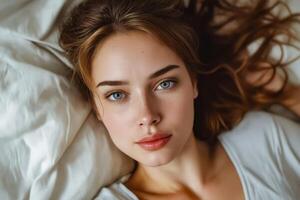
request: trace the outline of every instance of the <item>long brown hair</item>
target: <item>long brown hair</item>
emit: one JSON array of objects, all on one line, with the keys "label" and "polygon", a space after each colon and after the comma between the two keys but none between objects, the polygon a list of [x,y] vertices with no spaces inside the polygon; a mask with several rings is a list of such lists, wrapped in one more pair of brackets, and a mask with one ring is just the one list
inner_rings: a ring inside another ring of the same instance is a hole
[{"label": "long brown hair", "polygon": [[[136,30],[153,34],[181,57],[187,67],[191,77],[197,78],[198,82],[199,95],[195,102],[195,113],[194,130],[197,138],[211,142],[215,141],[217,135],[226,130],[230,129],[239,122],[247,111],[257,109],[266,109],[273,105],[282,101],[290,95],[284,91],[288,77],[285,67],[290,63],[283,61],[283,56],[276,59],[270,55],[275,46],[281,47],[284,45],[293,46],[293,40],[297,39],[292,28],[292,23],[299,23],[299,14],[293,14],[285,3],[278,1],[271,4],[264,0],[249,0],[249,4],[240,4],[239,1],[230,2],[226,0],[190,0],[188,3],[180,0],[87,0],[77,6],[61,26],[60,44],[75,67],[74,75],[84,95],[92,104],[95,112],[97,112],[93,98],[94,85],[91,76],[91,63],[96,47],[105,39],[117,32]],[[264,82],[258,85],[249,84],[245,79],[246,74],[267,68],[272,71],[272,76]],[[278,91],[270,91],[263,88],[272,81],[278,70],[283,72],[285,82]],[[249,48],[255,41],[257,46],[253,53]],[[282,15],[279,11],[283,9],[288,10],[288,15]],[[281,51],[281,56],[285,52]]]}]

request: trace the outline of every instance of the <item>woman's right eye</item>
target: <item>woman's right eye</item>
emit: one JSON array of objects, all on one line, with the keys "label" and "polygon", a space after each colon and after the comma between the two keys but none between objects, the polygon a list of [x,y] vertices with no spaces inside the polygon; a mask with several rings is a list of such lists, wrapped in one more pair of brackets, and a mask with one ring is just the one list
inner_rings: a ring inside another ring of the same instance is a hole
[{"label": "woman's right eye", "polygon": [[120,101],[124,99],[125,98],[125,94],[122,92],[113,92],[106,96],[107,99],[111,101]]}]

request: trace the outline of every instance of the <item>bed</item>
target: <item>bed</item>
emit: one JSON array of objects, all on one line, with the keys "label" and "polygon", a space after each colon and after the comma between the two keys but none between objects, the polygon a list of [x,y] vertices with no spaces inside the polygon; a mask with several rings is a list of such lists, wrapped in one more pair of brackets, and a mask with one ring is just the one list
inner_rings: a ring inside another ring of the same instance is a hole
[{"label": "bed", "polygon": [[[91,107],[81,96],[77,88],[70,81],[70,75],[74,67],[65,59],[57,41],[58,35],[58,24],[80,0],[45,0],[41,1],[27,0],[3,0],[0,5],[0,126],[0,200],[13,199],[91,199],[95,196],[102,186],[106,185],[129,172],[133,167],[133,162],[115,148],[110,140],[104,127],[91,112]],[[300,60],[289,66],[292,81],[300,84]],[[292,48],[285,48],[285,60],[299,55],[299,51]],[[300,0],[290,0],[289,3],[294,11],[300,11]],[[273,108],[283,115],[289,115],[289,113],[281,108]],[[278,53],[275,48],[274,57]]]}]

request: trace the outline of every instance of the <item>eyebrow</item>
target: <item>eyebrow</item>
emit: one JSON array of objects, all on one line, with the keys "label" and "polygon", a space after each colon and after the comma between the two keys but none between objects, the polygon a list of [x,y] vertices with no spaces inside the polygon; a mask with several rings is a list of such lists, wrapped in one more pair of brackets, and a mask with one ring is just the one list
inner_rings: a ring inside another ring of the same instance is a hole
[{"label": "eyebrow", "polygon": [[[152,79],[162,75],[174,69],[176,69],[180,67],[177,65],[169,65],[155,72],[149,76],[149,79]],[[98,83],[96,87],[103,86],[111,86],[124,85],[128,85],[128,81],[112,80],[108,81],[103,81]]]}]

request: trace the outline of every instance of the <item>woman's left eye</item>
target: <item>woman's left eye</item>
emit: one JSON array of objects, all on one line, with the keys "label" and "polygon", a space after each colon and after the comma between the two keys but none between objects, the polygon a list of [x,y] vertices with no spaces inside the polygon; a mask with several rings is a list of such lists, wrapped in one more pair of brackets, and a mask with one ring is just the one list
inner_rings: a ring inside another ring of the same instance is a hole
[{"label": "woman's left eye", "polygon": [[157,89],[160,90],[169,89],[173,87],[175,87],[173,86],[177,83],[176,82],[175,80],[167,80],[162,82],[158,85]]}]

